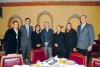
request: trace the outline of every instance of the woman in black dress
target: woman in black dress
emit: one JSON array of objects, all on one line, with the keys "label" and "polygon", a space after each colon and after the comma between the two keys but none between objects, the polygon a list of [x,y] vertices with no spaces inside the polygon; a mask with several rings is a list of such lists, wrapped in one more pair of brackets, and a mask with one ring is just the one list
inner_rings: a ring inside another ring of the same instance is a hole
[{"label": "woman in black dress", "polygon": [[5,55],[6,54],[8,54],[19,53],[19,52],[21,48],[20,43],[20,39],[21,33],[19,29],[18,30],[19,25],[18,21],[14,20],[13,23],[13,27],[12,28],[7,30],[4,37],[4,41],[6,45]]},{"label": "woman in black dress", "polygon": [[40,25],[37,24],[35,27],[35,31],[32,32],[32,37],[31,35],[32,41],[32,47],[33,51],[35,49],[41,48],[41,39],[40,34],[41,36],[40,32],[41,28],[40,29]]},{"label": "woman in black dress", "polygon": [[75,50],[76,52],[77,42],[77,34],[76,29],[75,31],[72,27],[72,24],[71,23],[67,23],[65,30],[65,48],[67,57],[69,60],[70,53],[74,52]]},{"label": "woman in black dress", "polygon": [[56,52],[56,56],[57,54],[59,58],[63,58],[64,56],[64,50],[65,52],[64,43],[64,34],[65,33],[61,32],[61,26],[59,24],[57,27],[57,31],[54,35],[54,45]]}]

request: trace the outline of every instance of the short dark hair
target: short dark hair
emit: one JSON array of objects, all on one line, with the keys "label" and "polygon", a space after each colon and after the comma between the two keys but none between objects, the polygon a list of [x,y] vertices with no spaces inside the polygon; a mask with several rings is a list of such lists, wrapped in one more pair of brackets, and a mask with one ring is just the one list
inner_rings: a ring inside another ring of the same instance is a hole
[{"label": "short dark hair", "polygon": [[38,23],[35,27],[35,31],[36,31],[36,27],[39,26],[40,28],[39,33],[41,30],[41,28],[39,24]]},{"label": "short dark hair", "polygon": [[15,20],[14,19],[13,24],[16,22],[19,24],[17,20]]},{"label": "short dark hair", "polygon": [[84,16],[86,18],[88,17],[86,15],[81,15],[81,17]]},{"label": "short dark hair", "polygon": [[25,21],[29,19],[30,23],[31,22],[30,18],[25,18]]}]

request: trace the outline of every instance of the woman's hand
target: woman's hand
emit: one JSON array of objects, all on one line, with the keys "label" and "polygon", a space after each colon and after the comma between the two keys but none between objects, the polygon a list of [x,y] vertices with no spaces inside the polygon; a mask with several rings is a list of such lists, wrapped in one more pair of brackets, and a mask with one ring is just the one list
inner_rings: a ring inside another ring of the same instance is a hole
[{"label": "woman's hand", "polygon": [[41,45],[42,44],[37,44],[37,47],[40,47]]},{"label": "woman's hand", "polygon": [[76,52],[77,52],[76,48],[73,48],[73,51]]},{"label": "woman's hand", "polygon": [[55,44],[55,47],[58,47],[58,44]]}]

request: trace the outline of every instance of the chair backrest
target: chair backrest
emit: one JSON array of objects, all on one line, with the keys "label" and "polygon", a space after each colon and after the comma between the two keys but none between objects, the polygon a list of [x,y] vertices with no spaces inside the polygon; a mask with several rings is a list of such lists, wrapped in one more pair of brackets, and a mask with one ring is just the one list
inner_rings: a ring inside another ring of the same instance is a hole
[{"label": "chair backrest", "polygon": [[71,53],[70,58],[68,59],[73,60],[78,64],[87,66],[87,56],[83,56],[82,54],[78,53]]},{"label": "chair backrest", "polygon": [[[2,56],[7,56],[4,54],[0,54],[0,63],[1,61]],[[0,52],[1,52],[1,51],[0,50]]]},{"label": "chair backrest", "polygon": [[38,60],[43,61],[47,59],[47,57],[45,51],[42,49],[35,49],[37,50],[32,50],[31,53],[30,57],[31,55],[31,63],[36,63],[37,61]]},{"label": "chair backrest", "polygon": [[99,59],[97,58],[92,58],[91,67],[100,67],[100,57]]},{"label": "chair backrest", "polygon": [[97,57],[98,56],[99,58],[100,54],[100,45],[98,44],[94,44],[91,52],[91,56],[93,57]]},{"label": "chair backrest", "polygon": [[12,54],[10,54],[6,56],[2,56],[1,61],[1,66],[4,67],[13,67],[15,65],[22,65],[23,64],[22,55]]}]

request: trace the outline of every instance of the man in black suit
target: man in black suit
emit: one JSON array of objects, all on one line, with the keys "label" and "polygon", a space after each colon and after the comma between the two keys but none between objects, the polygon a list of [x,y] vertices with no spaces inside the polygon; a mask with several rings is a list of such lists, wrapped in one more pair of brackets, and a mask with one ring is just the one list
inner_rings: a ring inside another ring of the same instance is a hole
[{"label": "man in black suit", "polygon": [[18,21],[14,20],[13,23],[13,27],[12,28],[7,30],[4,37],[4,41],[6,45],[5,55],[6,54],[8,54],[19,53],[20,47],[20,37],[21,33],[19,29],[18,30],[19,25]]},{"label": "man in black suit", "polygon": [[44,24],[45,28],[41,31],[41,34],[42,46],[44,48],[45,52],[49,54],[49,58],[52,57],[52,46],[53,34],[53,30],[49,28],[49,22],[46,21]]}]

